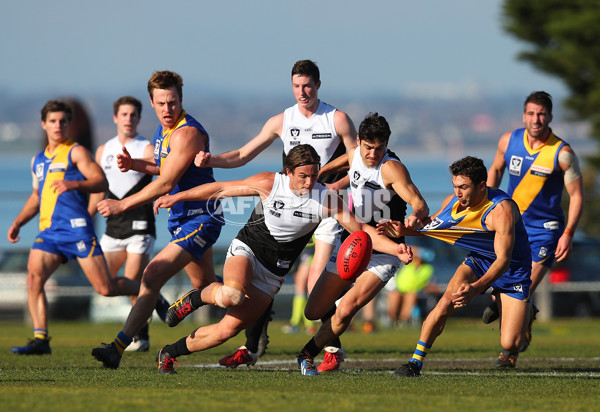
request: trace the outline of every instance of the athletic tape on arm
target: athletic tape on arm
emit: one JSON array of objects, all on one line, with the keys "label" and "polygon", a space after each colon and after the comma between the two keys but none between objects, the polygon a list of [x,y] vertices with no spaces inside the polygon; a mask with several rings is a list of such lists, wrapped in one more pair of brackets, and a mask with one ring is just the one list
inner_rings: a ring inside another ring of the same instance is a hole
[{"label": "athletic tape on arm", "polygon": [[559,162],[569,165],[565,173],[565,183],[570,183],[582,177],[578,159],[572,152],[566,150],[562,150],[559,154],[558,158]]}]

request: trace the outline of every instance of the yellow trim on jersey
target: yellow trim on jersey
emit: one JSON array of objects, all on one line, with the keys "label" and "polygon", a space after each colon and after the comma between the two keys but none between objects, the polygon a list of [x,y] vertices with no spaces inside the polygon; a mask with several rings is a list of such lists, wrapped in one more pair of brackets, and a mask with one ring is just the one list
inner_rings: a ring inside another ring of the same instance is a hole
[{"label": "yellow trim on jersey", "polygon": [[[44,152],[45,157],[52,160],[45,175],[45,179],[40,198],[40,219],[39,224],[40,232],[50,227],[52,222],[52,216],[54,212],[58,197],[57,191],[51,186],[54,181],[60,180],[64,180],[65,173],[69,165],[69,155],[70,151],[75,144],[73,141],[67,140],[55,149],[53,153],[50,153],[47,146]],[[50,172],[58,168],[63,170]]]},{"label": "yellow trim on jersey", "polygon": [[96,238],[94,238],[92,242],[92,246],[90,252],[87,257],[88,257],[88,258],[93,256],[94,251],[96,247]]},{"label": "yellow trim on jersey", "polygon": [[[169,144],[172,133],[180,127],[187,123],[186,115],[186,111],[182,111],[180,118],[176,124],[171,128],[167,129],[163,129],[162,135],[163,139],[161,145],[161,151],[160,156],[163,152],[168,153]],[[161,160],[161,168],[162,170],[163,161]]]},{"label": "yellow trim on jersey", "polygon": [[177,243],[188,239],[192,236],[202,230],[203,224],[201,224],[199,228],[186,236],[180,239],[174,240],[170,242],[172,243]]},{"label": "yellow trim on jersey", "polygon": [[[556,154],[562,142],[552,133],[548,140],[542,145],[536,149],[532,149],[527,138],[528,134],[526,129],[523,134],[524,146],[528,153],[532,155],[537,153],[538,155],[529,169],[521,172],[525,173],[512,193],[512,197],[519,207],[521,215],[527,210],[537,195],[539,194],[548,178],[554,170]],[[535,167],[546,174],[546,176],[540,176],[530,173],[530,170]]]},{"label": "yellow trim on jersey", "polygon": [[481,221],[483,215],[493,203],[493,202],[488,199],[486,188],[486,193],[484,199],[478,204],[473,207],[465,209],[459,212],[458,209],[461,203],[457,200],[453,206],[452,206],[451,217],[456,220],[463,219],[456,225],[449,229],[434,229],[423,233],[429,237],[438,239],[450,244],[453,244],[465,235],[486,230],[483,226]]}]

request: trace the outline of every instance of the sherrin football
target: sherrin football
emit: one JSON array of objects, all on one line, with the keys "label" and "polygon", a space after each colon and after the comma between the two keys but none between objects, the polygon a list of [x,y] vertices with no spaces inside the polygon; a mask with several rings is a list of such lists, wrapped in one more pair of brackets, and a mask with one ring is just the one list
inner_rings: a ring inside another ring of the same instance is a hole
[{"label": "sherrin football", "polygon": [[370,260],[372,252],[372,241],[369,235],[364,231],[361,230],[351,233],[341,245],[337,257],[337,268],[339,276],[343,279],[349,280],[353,280],[365,270]]}]

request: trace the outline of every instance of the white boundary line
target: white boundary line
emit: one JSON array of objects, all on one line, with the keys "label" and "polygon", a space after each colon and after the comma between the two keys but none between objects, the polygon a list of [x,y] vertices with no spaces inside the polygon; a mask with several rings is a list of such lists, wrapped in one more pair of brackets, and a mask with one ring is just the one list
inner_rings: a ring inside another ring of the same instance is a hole
[{"label": "white boundary line", "polygon": [[[488,372],[476,372],[455,370],[451,371],[446,371],[424,370],[422,375],[443,376],[504,376],[508,373],[512,376],[537,377],[549,377],[592,378],[600,378],[600,372],[565,372],[552,370],[544,372],[529,372],[526,367],[513,370],[496,370],[492,369]],[[283,359],[263,361],[259,360],[255,366],[248,366],[242,365],[237,368],[241,370],[250,370],[254,369],[257,371],[265,370],[286,371],[297,368],[297,361],[287,358]],[[426,363],[429,365],[439,363],[458,362],[462,363],[489,362],[491,366],[495,358],[466,358],[444,359],[431,359]],[[600,362],[600,357],[559,357],[557,358],[529,358],[529,360],[542,362],[546,361],[563,362],[583,361]],[[365,359],[346,359],[344,363],[385,362],[396,362],[398,367],[403,362],[397,358],[387,358],[381,359],[367,358]],[[225,369],[224,367],[216,363],[210,364],[197,364],[191,365],[189,367],[205,369]],[[357,369],[348,371],[352,372],[375,373],[393,373],[392,368],[389,371]]]}]

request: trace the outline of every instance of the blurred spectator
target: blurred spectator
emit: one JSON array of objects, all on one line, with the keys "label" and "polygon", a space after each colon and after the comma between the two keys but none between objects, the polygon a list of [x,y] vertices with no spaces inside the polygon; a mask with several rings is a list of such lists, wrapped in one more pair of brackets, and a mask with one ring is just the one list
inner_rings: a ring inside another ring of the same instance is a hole
[{"label": "blurred spectator", "polygon": [[[426,291],[434,272],[433,266],[427,262],[432,260],[434,252],[428,249],[424,248],[413,247],[414,252],[413,263],[404,266],[396,273],[395,282],[389,282],[388,284],[396,287],[389,291],[387,299],[388,316],[393,324],[409,325],[412,317],[420,318],[419,310],[417,304],[419,291]],[[433,292],[437,291],[437,287],[432,284]]]}]

